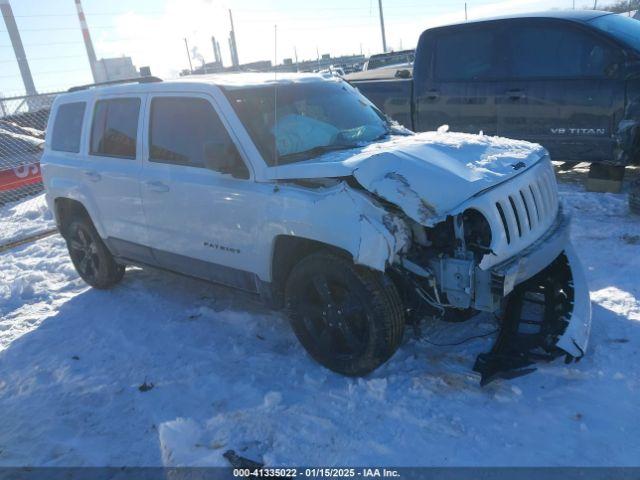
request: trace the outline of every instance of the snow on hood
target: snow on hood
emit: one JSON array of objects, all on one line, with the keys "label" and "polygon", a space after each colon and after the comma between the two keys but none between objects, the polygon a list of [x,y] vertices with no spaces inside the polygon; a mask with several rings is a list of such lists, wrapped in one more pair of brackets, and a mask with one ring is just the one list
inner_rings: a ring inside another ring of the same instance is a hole
[{"label": "snow on hood", "polygon": [[540,160],[547,152],[540,146],[527,142],[491,136],[441,132],[427,132],[409,136],[397,137],[358,148],[328,153],[308,161],[269,168],[269,179],[299,179],[353,176],[365,189],[398,206],[411,218],[422,224],[431,223],[479,192],[503,182],[528,169]]}]

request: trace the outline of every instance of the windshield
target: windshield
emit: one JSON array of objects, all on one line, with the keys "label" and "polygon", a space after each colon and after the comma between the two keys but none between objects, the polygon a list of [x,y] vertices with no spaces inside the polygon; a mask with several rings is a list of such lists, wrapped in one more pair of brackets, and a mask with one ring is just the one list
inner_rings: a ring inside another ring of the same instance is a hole
[{"label": "windshield", "polygon": [[[344,81],[315,81],[307,83],[295,83],[277,86],[277,92],[273,85],[235,89],[225,89],[225,93],[238,116],[248,131],[267,164],[273,166],[276,162],[275,146],[277,145],[277,163],[282,164],[305,160],[330,150],[354,148],[384,137],[389,133],[390,128],[383,114],[355,89]],[[277,111],[273,108],[277,97]]]},{"label": "windshield", "polygon": [[640,52],[640,21],[626,16],[613,14],[598,17],[590,21],[591,24],[600,30],[608,33],[627,45]]}]

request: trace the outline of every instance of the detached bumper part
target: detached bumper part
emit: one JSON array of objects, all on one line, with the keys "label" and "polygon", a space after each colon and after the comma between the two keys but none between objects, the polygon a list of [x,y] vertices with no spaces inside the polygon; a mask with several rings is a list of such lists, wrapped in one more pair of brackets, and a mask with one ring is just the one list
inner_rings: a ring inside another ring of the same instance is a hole
[{"label": "detached bumper part", "polygon": [[560,212],[556,223],[549,233],[516,259],[494,269],[494,273],[505,278],[504,289],[508,294],[504,310],[502,328],[491,351],[478,356],[473,370],[481,374],[481,386],[498,378],[513,378],[535,371],[533,364],[537,361],[549,361],[564,355],[566,363],[579,360],[586,352],[591,324],[591,308],[588,289],[582,267],[569,240],[569,220]]}]

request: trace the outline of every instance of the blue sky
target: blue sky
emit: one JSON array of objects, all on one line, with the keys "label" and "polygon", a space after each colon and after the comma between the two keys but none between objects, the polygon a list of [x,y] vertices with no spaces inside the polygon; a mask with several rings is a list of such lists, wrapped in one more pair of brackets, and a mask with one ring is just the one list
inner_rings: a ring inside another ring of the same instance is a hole
[{"label": "blue sky", "polygon": [[[214,34],[219,40],[224,59],[229,63],[227,38],[229,29],[227,8],[233,10],[241,62],[274,58],[274,24],[278,26],[278,62],[287,57],[294,57],[294,47],[300,59],[316,58],[316,51],[335,55],[362,52],[368,54],[381,51],[377,0],[225,0],[83,0],[83,5],[98,58],[126,55],[132,56],[135,66],[149,65],[154,74],[167,78],[189,66],[183,38],[187,37],[193,50],[191,54],[194,64],[214,59],[210,39]],[[58,90],[72,85],[92,82],[73,0],[10,0],[22,38],[37,88],[41,92]],[[388,45],[394,49],[414,47],[419,34],[426,27],[464,20],[464,0],[383,0]],[[513,12],[571,8],[574,0],[469,0],[468,5],[469,19]],[[4,24],[0,28],[0,93],[6,96],[24,92],[18,69]],[[576,0],[577,8],[592,4],[591,0]],[[601,6],[612,0],[599,0]]]}]

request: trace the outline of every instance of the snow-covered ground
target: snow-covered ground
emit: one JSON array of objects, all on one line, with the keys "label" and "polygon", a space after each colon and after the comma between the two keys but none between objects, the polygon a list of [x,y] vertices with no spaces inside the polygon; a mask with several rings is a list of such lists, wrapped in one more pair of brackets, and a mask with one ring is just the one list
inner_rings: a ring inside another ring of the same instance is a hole
[{"label": "snow-covered ground", "polygon": [[14,241],[22,239],[39,232],[49,229],[55,228],[55,221],[45,202],[44,193],[33,198],[20,202],[0,206],[0,246]]},{"label": "snow-covered ground", "polygon": [[[607,466],[640,465],[640,219],[629,215],[624,195],[586,193],[574,172],[560,185],[563,200],[574,217],[573,240],[586,268],[593,304],[593,330],[588,354],[579,364],[543,363],[536,373],[509,381],[497,381],[482,389],[471,369],[475,355],[490,348],[493,338],[476,339],[457,347],[435,347],[407,330],[403,346],[388,363],[365,379],[344,378],[320,367],[303,352],[282,315],[268,310],[251,297],[191,279],[148,270],[129,269],[123,283],[108,293],[87,288],[74,272],[61,238],[56,236],[0,253],[0,465],[228,465],[221,455],[228,449],[271,465],[498,465]],[[50,225],[50,218],[39,198],[0,211],[1,238],[24,234],[32,225]],[[466,323],[425,326],[422,333],[432,342],[448,343],[495,329],[491,319],[481,316]]]}]

